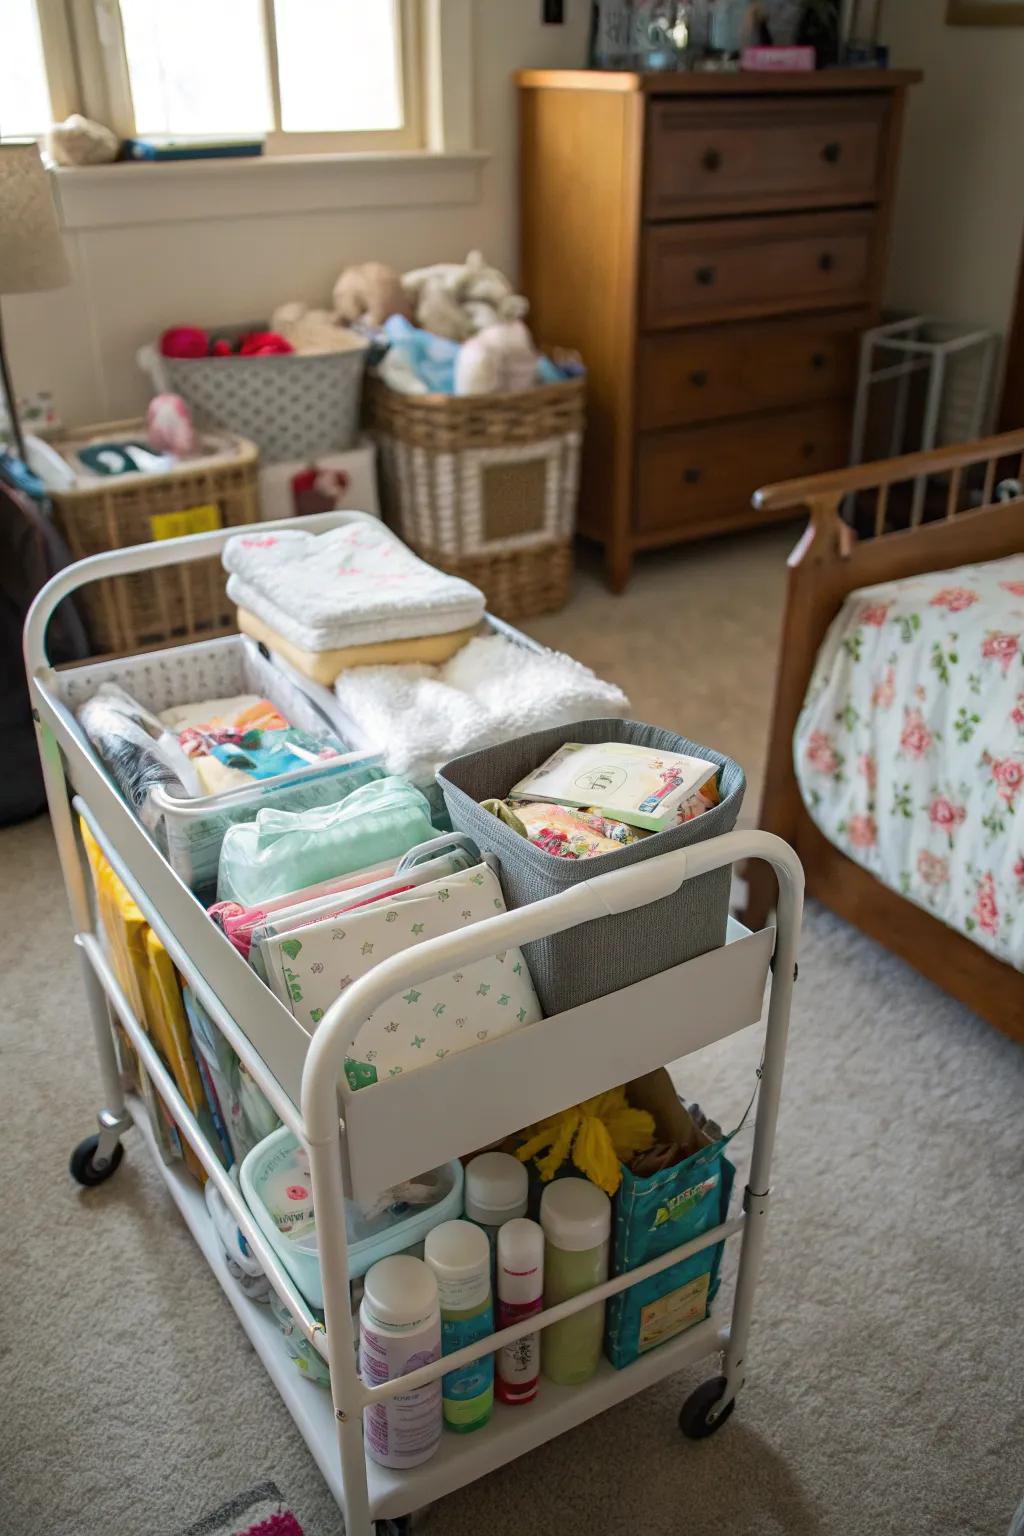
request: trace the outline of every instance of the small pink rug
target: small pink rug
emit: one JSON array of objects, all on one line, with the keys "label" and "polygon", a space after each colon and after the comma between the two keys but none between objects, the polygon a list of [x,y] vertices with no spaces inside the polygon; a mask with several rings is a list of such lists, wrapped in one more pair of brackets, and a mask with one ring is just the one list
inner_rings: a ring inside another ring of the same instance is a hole
[{"label": "small pink rug", "polygon": [[283,1501],[279,1490],[273,1482],[268,1482],[234,1498],[182,1532],[180,1536],[303,1536],[301,1526]]}]

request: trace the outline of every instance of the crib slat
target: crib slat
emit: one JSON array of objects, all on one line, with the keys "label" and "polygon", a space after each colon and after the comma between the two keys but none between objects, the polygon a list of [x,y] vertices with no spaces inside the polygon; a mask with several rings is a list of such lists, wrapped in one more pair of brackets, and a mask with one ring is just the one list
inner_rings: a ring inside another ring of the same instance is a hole
[{"label": "crib slat", "polygon": [[946,520],[952,519],[959,509],[961,487],[962,469],[958,466],[951,473],[949,489],[946,507]]},{"label": "crib slat", "polygon": [[887,483],[877,487],[874,531],[876,538],[884,533],[885,529],[889,491],[889,487]]}]

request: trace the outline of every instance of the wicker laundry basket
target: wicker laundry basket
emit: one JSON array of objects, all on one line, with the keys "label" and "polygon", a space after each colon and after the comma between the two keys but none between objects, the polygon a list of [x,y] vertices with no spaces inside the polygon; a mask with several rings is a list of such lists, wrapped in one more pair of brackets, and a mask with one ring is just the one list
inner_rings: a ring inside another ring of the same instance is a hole
[{"label": "wicker laundry basket", "polygon": [[381,447],[381,489],[386,517],[402,538],[426,560],[477,585],[486,594],[488,610],[508,620],[560,609],[569,596],[581,442],[584,426],[585,379],[576,378],[515,393],[483,396],[403,395],[372,378],[367,389],[369,421]]},{"label": "wicker laundry basket", "polygon": [[[74,488],[52,492],[54,519],[74,559],[188,532],[243,525],[259,520],[258,452],[250,441],[227,433],[208,433],[204,441],[210,451],[165,473],[100,476],[83,472]],[[235,630],[234,607],[226,598],[224,573],[217,558],[107,579],[84,587],[75,598],[97,656],[130,653],[172,643],[206,638]],[[83,469],[76,452],[93,441],[146,440],[145,422],[127,421],[86,428],[53,444],[76,472]]]}]

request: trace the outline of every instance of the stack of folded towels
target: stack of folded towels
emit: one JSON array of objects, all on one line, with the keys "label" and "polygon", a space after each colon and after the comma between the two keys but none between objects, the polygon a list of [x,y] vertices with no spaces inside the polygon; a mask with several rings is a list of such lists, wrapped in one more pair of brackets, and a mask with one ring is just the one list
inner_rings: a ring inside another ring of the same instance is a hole
[{"label": "stack of folded towels", "polygon": [[425,564],[374,517],[351,513],[351,521],[318,536],[299,530],[241,534],[228,541],[223,556],[229,597],[238,605],[238,627],[281,657],[303,676],[334,690],[337,730],[342,739],[379,753],[385,770],[432,794],[436,770],[450,759],[515,737],[596,717],[624,716],[630,707],[625,693],[571,658],[551,650],[529,650],[500,634],[478,632],[485,608],[484,594],[470,584]]},{"label": "stack of folded towels", "polygon": [[486,601],[477,587],[425,564],[375,518],[364,514],[320,536],[298,530],[240,535],[229,541],[223,554],[228,596],[237,605],[239,629],[280,654],[309,679],[327,686],[345,669],[370,665],[406,663],[440,664],[450,659],[471,637],[483,616]]}]

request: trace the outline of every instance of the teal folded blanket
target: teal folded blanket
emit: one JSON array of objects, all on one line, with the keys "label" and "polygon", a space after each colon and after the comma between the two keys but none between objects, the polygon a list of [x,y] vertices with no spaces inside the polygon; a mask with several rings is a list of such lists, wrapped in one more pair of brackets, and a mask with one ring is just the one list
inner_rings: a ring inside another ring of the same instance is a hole
[{"label": "teal folded blanket", "polygon": [[403,778],[388,777],[361,786],[339,803],[296,812],[265,808],[252,821],[229,826],[222,844],[218,875],[217,900],[250,905],[402,856],[406,851],[435,835],[426,798]]}]

